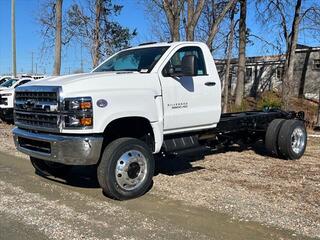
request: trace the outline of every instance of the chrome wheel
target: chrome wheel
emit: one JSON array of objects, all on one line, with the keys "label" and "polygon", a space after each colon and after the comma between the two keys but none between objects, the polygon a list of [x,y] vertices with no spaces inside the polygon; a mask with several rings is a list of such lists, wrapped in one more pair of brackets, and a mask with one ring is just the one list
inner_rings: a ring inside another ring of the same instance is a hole
[{"label": "chrome wheel", "polygon": [[118,185],[125,190],[131,191],[139,187],[144,181],[147,175],[147,161],[144,155],[139,151],[135,150],[131,150],[126,152],[121,156],[117,162],[116,168],[115,171],[116,180]]},{"label": "chrome wheel", "polygon": [[292,150],[297,154],[301,153],[304,149],[305,145],[305,132],[300,128],[295,128],[291,136],[291,142]]}]

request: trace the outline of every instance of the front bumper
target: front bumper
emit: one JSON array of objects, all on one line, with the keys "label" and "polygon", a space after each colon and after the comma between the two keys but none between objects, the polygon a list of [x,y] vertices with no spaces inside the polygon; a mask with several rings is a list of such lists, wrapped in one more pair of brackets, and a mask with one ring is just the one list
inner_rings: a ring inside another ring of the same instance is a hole
[{"label": "front bumper", "polygon": [[14,128],[13,133],[15,145],[18,150],[30,156],[41,159],[65,164],[70,165],[92,165],[97,163],[100,157],[101,150],[103,141],[103,137],[100,135],[61,135],[46,133],[36,133],[18,128]]}]

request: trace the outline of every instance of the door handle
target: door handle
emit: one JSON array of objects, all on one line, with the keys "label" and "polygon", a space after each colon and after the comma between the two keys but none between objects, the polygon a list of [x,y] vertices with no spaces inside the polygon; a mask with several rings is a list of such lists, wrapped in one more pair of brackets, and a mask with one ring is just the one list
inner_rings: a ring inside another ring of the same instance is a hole
[{"label": "door handle", "polygon": [[206,82],[205,85],[208,86],[215,86],[216,84],[216,82]]}]

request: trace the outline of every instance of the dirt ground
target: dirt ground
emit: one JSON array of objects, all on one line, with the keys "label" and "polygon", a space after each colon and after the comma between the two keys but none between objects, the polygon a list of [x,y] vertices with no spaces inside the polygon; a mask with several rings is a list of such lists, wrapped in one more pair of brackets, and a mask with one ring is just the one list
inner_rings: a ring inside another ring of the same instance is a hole
[{"label": "dirt ground", "polygon": [[[238,221],[246,222],[251,221],[260,223],[264,225],[292,231],[293,235],[320,238],[320,136],[308,137],[308,145],[304,157],[297,161],[284,161],[267,156],[261,143],[256,144],[252,149],[242,149],[234,148],[227,152],[222,152],[203,157],[188,157],[173,159],[162,159],[157,162],[157,174],[154,178],[154,184],[148,195],[156,199],[170,199],[183,205],[225,214]],[[13,143],[11,133],[12,126],[0,123],[0,151],[12,155],[27,158],[21,154],[16,152]]]}]

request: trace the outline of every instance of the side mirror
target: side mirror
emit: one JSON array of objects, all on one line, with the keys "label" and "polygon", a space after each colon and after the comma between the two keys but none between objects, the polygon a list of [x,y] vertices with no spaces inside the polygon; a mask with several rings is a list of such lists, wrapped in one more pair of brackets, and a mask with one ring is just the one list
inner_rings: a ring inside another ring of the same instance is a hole
[{"label": "side mirror", "polygon": [[171,66],[168,70],[168,74],[169,76],[173,76],[175,73],[175,69],[172,67]]},{"label": "side mirror", "polygon": [[184,56],[182,60],[182,72],[183,76],[195,76],[196,74],[196,57],[193,55],[186,55],[188,56]]}]

